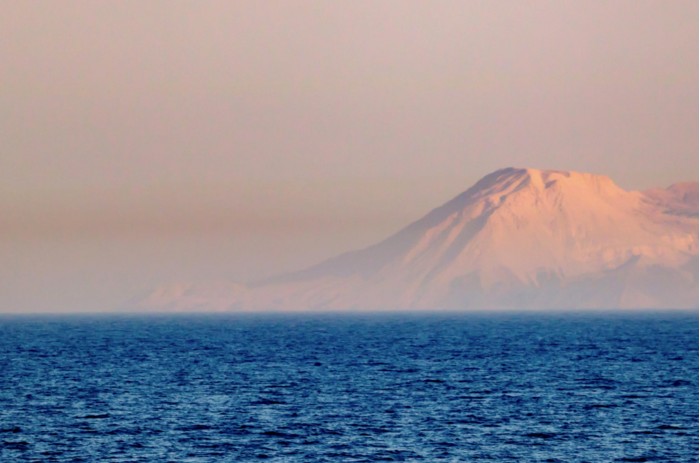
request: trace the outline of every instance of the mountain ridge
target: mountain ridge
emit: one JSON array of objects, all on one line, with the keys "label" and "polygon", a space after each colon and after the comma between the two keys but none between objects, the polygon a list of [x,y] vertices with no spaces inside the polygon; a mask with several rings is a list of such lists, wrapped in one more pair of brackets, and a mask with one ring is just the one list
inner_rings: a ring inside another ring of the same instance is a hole
[{"label": "mountain ridge", "polygon": [[488,174],[467,190],[377,244],[333,257],[309,268],[248,284],[213,289],[194,285],[181,292],[159,289],[135,305],[140,310],[419,310],[468,310],[552,308],[619,308],[697,307],[697,183],[674,184],[670,187],[643,192],[622,190],[608,176],[568,171],[510,167]]}]

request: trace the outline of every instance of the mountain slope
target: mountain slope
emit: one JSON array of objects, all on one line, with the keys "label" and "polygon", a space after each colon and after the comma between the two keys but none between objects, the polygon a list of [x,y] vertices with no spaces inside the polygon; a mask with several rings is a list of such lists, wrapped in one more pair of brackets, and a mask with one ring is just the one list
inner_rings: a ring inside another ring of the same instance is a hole
[{"label": "mountain slope", "polygon": [[697,256],[698,252],[697,184],[679,184],[662,191],[634,192],[622,190],[605,176],[563,171],[507,168],[492,173],[455,198],[380,243],[363,250],[347,253],[305,270],[248,285],[231,285],[229,289],[218,287],[210,296],[211,288],[192,286],[186,292],[161,289],[137,305],[139,309],[304,310],[483,309],[611,308],[696,307],[698,300]]}]

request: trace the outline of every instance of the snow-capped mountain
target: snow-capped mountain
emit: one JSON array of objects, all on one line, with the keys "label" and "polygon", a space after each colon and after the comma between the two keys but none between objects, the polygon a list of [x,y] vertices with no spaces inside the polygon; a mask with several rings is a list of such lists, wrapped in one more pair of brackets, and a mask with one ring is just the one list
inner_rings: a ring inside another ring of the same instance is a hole
[{"label": "snow-capped mountain", "polygon": [[141,310],[300,310],[448,310],[615,308],[681,308],[698,306],[698,183],[687,183],[645,192],[624,191],[606,176],[564,171],[508,168],[491,173],[463,193],[382,242],[362,250],[346,253],[307,269],[251,284],[182,285],[160,288],[132,307]]}]

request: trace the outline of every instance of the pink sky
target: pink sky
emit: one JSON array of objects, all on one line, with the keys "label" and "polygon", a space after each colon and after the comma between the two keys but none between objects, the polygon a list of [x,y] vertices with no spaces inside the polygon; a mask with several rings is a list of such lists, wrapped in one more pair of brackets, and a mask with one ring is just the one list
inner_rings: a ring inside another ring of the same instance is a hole
[{"label": "pink sky", "polygon": [[625,188],[640,189],[698,178],[698,7],[696,1],[465,1],[415,2],[399,0],[374,2],[87,1],[9,2],[0,18],[0,140],[0,210],[3,232],[0,238],[0,311],[103,310],[155,285],[172,280],[247,279],[305,266],[333,254],[371,244],[469,187],[482,176],[506,165],[588,171],[607,174]]}]

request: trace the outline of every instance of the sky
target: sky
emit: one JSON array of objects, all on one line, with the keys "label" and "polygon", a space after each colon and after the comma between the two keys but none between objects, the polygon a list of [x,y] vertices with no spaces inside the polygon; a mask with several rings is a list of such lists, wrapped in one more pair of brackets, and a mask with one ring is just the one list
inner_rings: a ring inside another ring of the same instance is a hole
[{"label": "sky", "polygon": [[373,244],[461,192],[490,172],[508,166],[588,171],[608,175],[626,189],[641,189],[698,179],[698,3],[692,0],[488,1],[148,1],[5,1],[0,27],[0,312],[78,312],[110,310],[164,282],[249,280],[305,267],[341,252]]}]

